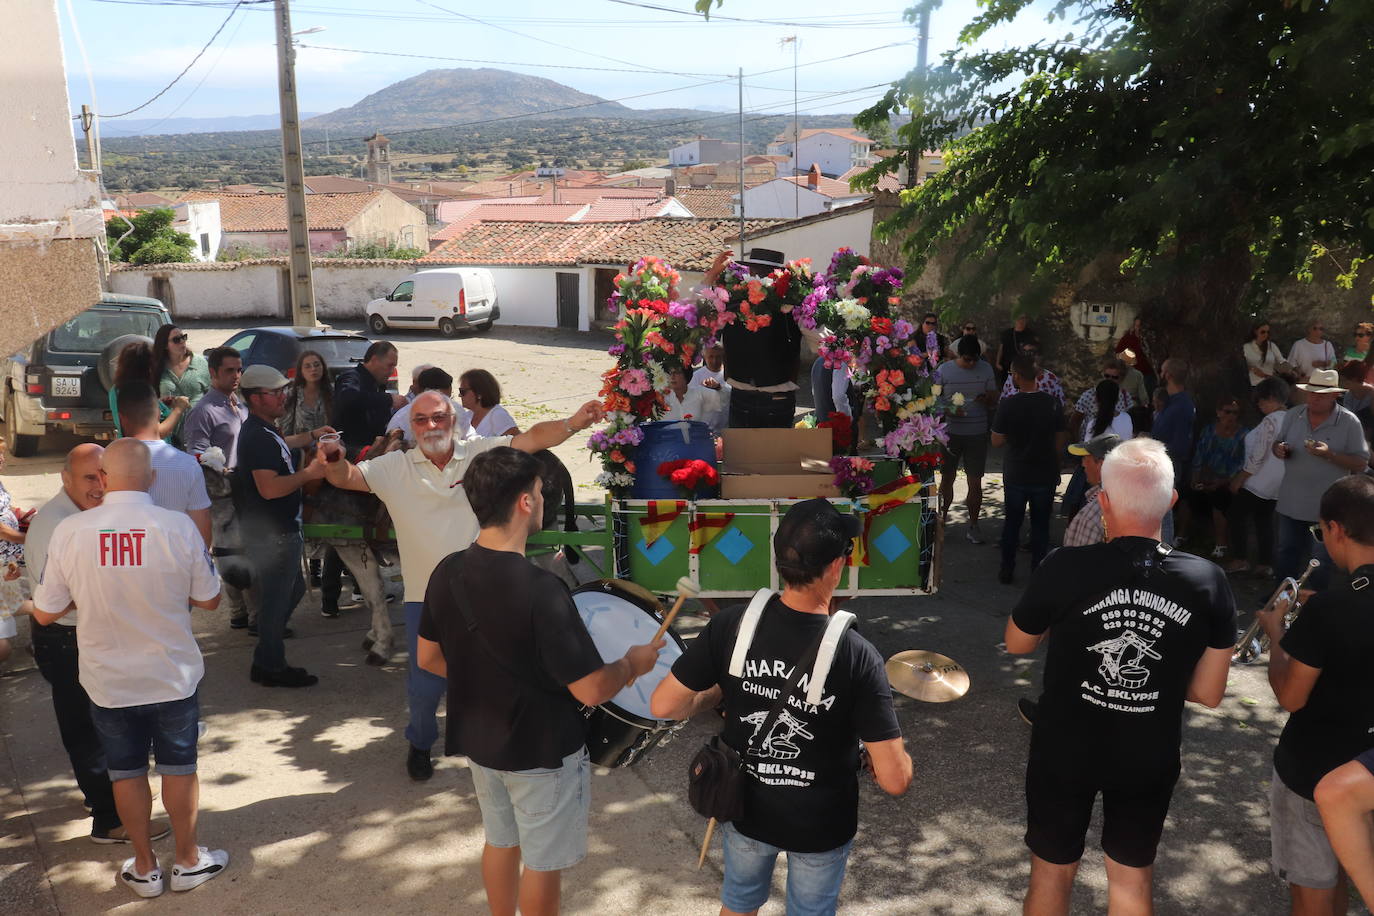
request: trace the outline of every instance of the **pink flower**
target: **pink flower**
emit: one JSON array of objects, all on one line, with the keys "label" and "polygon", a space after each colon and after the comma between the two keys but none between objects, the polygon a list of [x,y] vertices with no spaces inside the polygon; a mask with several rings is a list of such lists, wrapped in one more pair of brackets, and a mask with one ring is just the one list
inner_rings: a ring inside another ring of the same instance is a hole
[{"label": "pink flower", "polygon": [[644,371],[636,368],[628,370],[622,374],[620,381],[620,387],[631,396],[638,396],[650,390],[651,384]]}]

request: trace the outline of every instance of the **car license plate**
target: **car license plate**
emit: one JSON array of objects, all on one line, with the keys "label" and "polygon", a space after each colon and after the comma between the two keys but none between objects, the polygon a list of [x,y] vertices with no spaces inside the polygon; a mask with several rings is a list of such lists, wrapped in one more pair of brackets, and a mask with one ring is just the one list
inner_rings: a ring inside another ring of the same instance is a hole
[{"label": "car license plate", "polygon": [[79,397],[81,393],[81,377],[54,376],[51,380],[51,394],[55,397]]}]

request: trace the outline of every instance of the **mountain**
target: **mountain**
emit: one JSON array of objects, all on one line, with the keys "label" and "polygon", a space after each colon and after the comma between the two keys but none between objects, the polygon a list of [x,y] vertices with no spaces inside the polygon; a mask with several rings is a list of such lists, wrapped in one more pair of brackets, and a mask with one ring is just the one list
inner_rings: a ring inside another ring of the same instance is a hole
[{"label": "mountain", "polygon": [[[258,130],[277,130],[280,125],[279,113],[263,115],[204,118],[131,119],[100,120],[100,130],[104,137],[122,137]],[[314,117],[316,113],[302,113],[301,118]]]},{"label": "mountain", "polygon": [[634,117],[634,110],[573,89],[551,80],[492,68],[471,69],[457,68],[430,70],[377,91],[352,106],[302,121],[303,128],[339,128],[351,130],[394,130],[436,127],[480,120],[520,117]]}]

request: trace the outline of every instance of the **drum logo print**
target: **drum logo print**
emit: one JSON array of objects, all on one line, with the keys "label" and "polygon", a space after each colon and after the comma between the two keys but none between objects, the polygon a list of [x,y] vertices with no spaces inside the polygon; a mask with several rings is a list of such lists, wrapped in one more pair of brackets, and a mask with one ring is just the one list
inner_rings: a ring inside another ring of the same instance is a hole
[{"label": "drum logo print", "polygon": [[1099,652],[1103,659],[1097,670],[1108,686],[1134,690],[1144,687],[1151,672],[1143,665],[1146,658],[1158,660],[1163,657],[1151,648],[1155,641],[1146,639],[1133,630],[1127,630],[1116,637],[1089,646],[1088,651]]},{"label": "drum logo print", "polygon": [[748,751],[749,755],[770,759],[788,761],[797,759],[801,753],[801,748],[796,744],[796,739],[812,740],[815,736],[805,728],[806,723],[798,719],[785,709],[781,712],[767,735],[760,737],[758,732],[769,713],[765,710],[740,717],[740,720],[753,726],[754,734]]}]

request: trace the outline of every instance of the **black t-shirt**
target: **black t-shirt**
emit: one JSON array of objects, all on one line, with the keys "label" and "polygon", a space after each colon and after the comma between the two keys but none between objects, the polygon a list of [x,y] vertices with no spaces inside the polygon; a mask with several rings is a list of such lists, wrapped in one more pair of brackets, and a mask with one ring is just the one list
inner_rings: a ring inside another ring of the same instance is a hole
[{"label": "black t-shirt", "polygon": [[1055,436],[1065,428],[1065,420],[1058,401],[1047,392],[1020,392],[999,402],[991,426],[993,432],[1007,437],[1004,465],[1004,481],[1008,484],[1027,486],[1057,485],[1059,478],[1059,460]]},{"label": "black t-shirt", "polygon": [[[475,543],[467,550],[447,556],[436,568],[427,586],[418,635],[441,645],[448,670],[448,709],[445,754],[466,756],[485,768],[507,771],[555,767],[585,743],[585,720],[567,685],[597,671],[604,663],[583,623],[566,585],[556,576],[535,566],[519,553],[491,550]],[[471,632],[457,602],[460,594],[484,639]]]},{"label": "black t-shirt", "polygon": [[1050,554],[1032,576],[1030,584],[1011,615],[1017,627],[1034,636],[1048,631],[1043,691],[1032,738],[1032,754],[1090,770],[1109,783],[1159,778],[1178,771],[1182,710],[1194,671],[1206,648],[1231,648],[1236,636],[1234,599],[1225,575],[1214,563],[1176,550],[1163,555],[1153,539],[1129,537],[1081,547],[1062,548]]},{"label": "black t-shirt", "polygon": [[687,688],[698,691],[722,684],[726,708],[725,741],[746,759],[748,776],[744,816],[733,824],[745,836],[795,852],[821,852],[839,847],[853,838],[857,828],[858,786],[858,741],[881,741],[901,737],[882,658],[874,647],[851,628],[840,645],[827,679],[822,704],[814,708],[805,703],[805,676],[785,707],[768,737],[760,735],[747,755],[744,750],[793,672],[794,663],[809,651],[827,625],[828,617],[792,610],[775,595],[765,608],[746,659],[743,679],[731,678],[727,672],[744,605],[717,614],[673,666],[672,673]]},{"label": "black t-shirt", "polygon": [[1274,762],[1283,784],[1296,793],[1311,800],[1316,783],[1327,773],[1374,746],[1374,630],[1374,565],[1357,568],[1349,583],[1314,595],[1304,606],[1280,644],[1293,659],[1321,671],[1305,706],[1290,716],[1275,750]]},{"label": "black t-shirt", "polygon": [[253,478],[253,470],[269,470],[281,475],[295,474],[299,458],[299,453],[289,448],[275,427],[250,414],[243,423],[237,440],[236,451],[237,455],[234,493],[236,507],[245,536],[266,536],[299,531],[302,497],[299,489],[275,499],[266,499],[261,495]]},{"label": "black t-shirt", "polygon": [[723,328],[720,337],[724,350],[724,364],[727,378],[762,388],[796,381],[799,364],[801,337],[796,321],[790,314],[775,314],[769,325],[752,332],[741,321],[737,321]]},{"label": "black t-shirt", "polygon": [[1001,358],[999,362],[999,368],[1004,372],[1009,372],[1012,362],[1021,352],[1021,348],[1029,344],[1039,343],[1035,332],[1028,327],[1025,331],[1018,332],[1013,328],[1006,329],[1002,332],[1000,340]]}]

